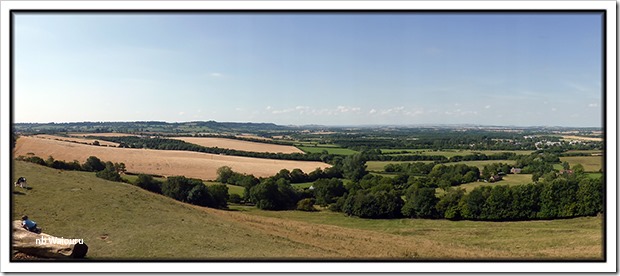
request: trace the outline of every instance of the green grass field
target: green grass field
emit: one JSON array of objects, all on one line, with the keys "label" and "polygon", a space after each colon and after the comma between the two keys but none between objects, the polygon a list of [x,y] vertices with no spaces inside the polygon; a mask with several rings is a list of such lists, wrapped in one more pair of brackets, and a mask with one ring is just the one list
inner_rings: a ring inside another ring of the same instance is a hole
[{"label": "green grass field", "polygon": [[485,222],[409,219],[377,220],[360,219],[328,211],[312,212],[290,211],[262,211],[253,207],[233,206],[231,211],[218,210],[185,204],[125,183],[112,182],[94,177],[94,173],[56,170],[29,163],[14,161],[12,169],[14,177],[27,176],[31,190],[15,189],[11,201],[13,219],[25,214],[38,223],[46,233],[67,238],[82,238],[89,247],[88,259],[100,260],[283,260],[375,259],[400,260],[408,259],[433,260],[513,260],[517,259],[538,260],[600,260],[602,256],[602,216],[549,221],[502,222]]},{"label": "green grass field", "polygon": [[384,167],[388,164],[393,164],[414,163],[420,162],[427,163],[431,163],[434,161],[367,161],[366,163],[368,172],[369,171],[376,172],[384,172]]},{"label": "green grass field", "polygon": [[485,165],[488,165],[494,163],[502,163],[511,165],[515,163],[515,161],[511,160],[480,160],[478,161],[465,161],[457,162],[445,163],[445,165],[465,164],[469,166],[475,166],[482,170]]},{"label": "green grass field", "polygon": [[466,193],[470,192],[472,190],[477,187],[484,186],[488,186],[505,185],[512,186],[533,183],[531,174],[509,174],[504,176],[502,180],[494,183],[476,182],[469,183],[458,186],[465,189]]},{"label": "green grass field", "polygon": [[360,152],[344,148],[338,147],[312,146],[298,146],[296,147],[307,153],[320,153],[324,151],[324,150],[328,152],[329,154],[344,155],[351,155],[359,153]]},{"label": "green grass field", "polygon": [[[228,189],[229,194],[237,194],[243,197],[244,191],[244,187],[233,185],[227,184],[225,185],[229,188]],[[219,182],[205,181],[207,182],[203,182],[208,186],[222,184]]]},{"label": "green grass field", "polygon": [[568,162],[572,168],[575,164],[581,164],[586,172],[597,172],[603,168],[603,156],[570,156],[568,157],[560,157],[560,162]]},{"label": "green grass field", "polygon": [[295,188],[301,189],[308,188],[314,184],[314,182],[305,182],[307,183],[304,183],[290,184]]},{"label": "green grass field", "polygon": [[602,155],[603,153],[603,151],[601,150],[568,150],[567,153],[582,153],[594,155]]},{"label": "green grass field", "polygon": [[[384,172],[384,167],[388,164],[416,163],[417,162],[431,163],[434,161],[367,161],[366,163],[368,171],[375,172]],[[466,161],[454,162],[442,163],[447,166],[461,164],[465,164],[469,166],[475,166],[482,170],[485,165],[495,163],[499,163],[514,164],[514,160],[480,160],[476,161]]]},{"label": "green grass field", "polygon": [[[529,155],[534,151],[528,150],[473,150],[475,151],[470,150],[448,149],[438,151],[426,149],[381,149],[382,152],[386,154],[401,155],[419,155],[440,156],[444,156],[448,158],[455,156],[461,156],[470,155],[475,153],[479,153],[487,155],[490,155],[505,152],[512,152],[518,155]],[[398,153],[403,151],[407,151],[410,153]]]}]

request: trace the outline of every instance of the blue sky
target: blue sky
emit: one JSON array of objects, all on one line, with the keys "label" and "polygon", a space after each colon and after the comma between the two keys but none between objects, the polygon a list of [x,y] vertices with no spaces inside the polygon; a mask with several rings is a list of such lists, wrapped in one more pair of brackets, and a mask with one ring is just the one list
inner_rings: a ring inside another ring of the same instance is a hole
[{"label": "blue sky", "polygon": [[175,122],[206,120],[241,122],[269,122],[288,125],[318,124],[331,125],[386,124],[395,125],[428,124],[468,124],[534,126],[602,126],[602,56],[600,15],[580,13],[217,13],[17,13],[14,22],[14,122],[56,122],[153,120]]}]

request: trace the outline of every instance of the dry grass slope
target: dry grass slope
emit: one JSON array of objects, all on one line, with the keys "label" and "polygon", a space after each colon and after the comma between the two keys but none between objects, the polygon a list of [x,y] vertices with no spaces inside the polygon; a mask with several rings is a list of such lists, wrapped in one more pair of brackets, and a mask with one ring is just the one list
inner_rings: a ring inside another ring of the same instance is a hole
[{"label": "dry grass slope", "polygon": [[150,193],[128,184],[105,181],[85,172],[60,171],[28,163],[15,161],[13,165],[14,177],[26,176],[33,190],[17,190],[12,197],[13,217],[27,214],[36,221],[49,233],[68,238],[83,238],[89,246],[89,257],[95,259],[148,259],[152,260],[175,259],[222,260],[349,260],[429,260],[568,259],[600,259],[601,247],[600,218],[582,218],[573,220],[505,223],[433,220],[368,220],[346,217],[339,213],[325,212],[308,213],[295,211],[277,212],[253,211],[227,211],[198,207],[178,202],[160,195]]}]

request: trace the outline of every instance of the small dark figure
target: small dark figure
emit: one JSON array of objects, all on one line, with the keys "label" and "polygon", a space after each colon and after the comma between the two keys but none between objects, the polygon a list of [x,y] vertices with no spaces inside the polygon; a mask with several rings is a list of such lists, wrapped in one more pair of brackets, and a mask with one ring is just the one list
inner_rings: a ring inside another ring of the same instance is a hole
[{"label": "small dark figure", "polygon": [[27,184],[26,179],[25,177],[21,177],[15,182],[15,186],[20,186],[22,188],[27,188]]},{"label": "small dark figure", "polygon": [[23,216],[22,219],[22,226],[27,230],[36,233],[41,233],[41,229],[37,227],[37,226],[36,222],[33,221],[28,218],[28,216]]}]

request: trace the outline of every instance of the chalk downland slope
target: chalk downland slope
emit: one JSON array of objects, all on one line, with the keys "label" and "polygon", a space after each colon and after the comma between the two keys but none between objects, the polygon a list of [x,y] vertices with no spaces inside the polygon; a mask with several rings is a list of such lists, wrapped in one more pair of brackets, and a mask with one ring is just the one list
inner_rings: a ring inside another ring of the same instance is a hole
[{"label": "chalk downland slope", "polygon": [[280,153],[290,154],[291,153],[304,153],[303,151],[293,146],[281,145],[248,141],[238,140],[225,138],[207,137],[172,137],[172,139],[182,140],[182,141],[207,147],[215,147],[242,151],[255,152]]},{"label": "chalk downland slope", "polygon": [[325,168],[331,166],[326,163],[307,161],[278,160],[220,155],[186,151],[177,151],[105,147],[85,145],[76,143],[53,140],[27,136],[22,136],[17,140],[13,156],[25,156],[33,154],[44,159],[50,156],[58,160],[72,161],[77,159],[81,164],[90,156],[95,156],[105,161],[126,163],[127,172],[152,174],[166,176],[180,175],[207,180],[214,180],[217,176],[217,169],[223,166],[229,166],[236,172],[252,174],[258,177],[266,177],[274,175],[282,169],[292,170],[298,168],[308,173],[318,168]]}]

